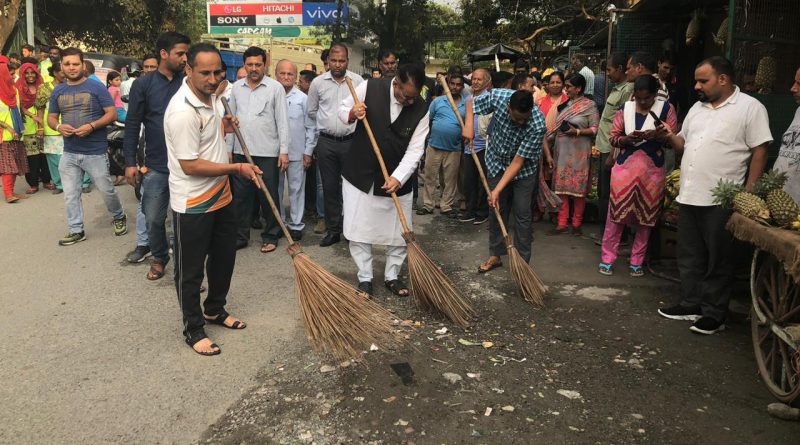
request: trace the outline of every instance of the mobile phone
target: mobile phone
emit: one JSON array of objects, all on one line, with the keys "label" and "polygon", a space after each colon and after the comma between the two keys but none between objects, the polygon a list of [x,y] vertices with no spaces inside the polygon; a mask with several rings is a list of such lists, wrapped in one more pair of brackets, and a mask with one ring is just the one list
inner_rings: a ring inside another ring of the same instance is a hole
[{"label": "mobile phone", "polygon": [[569,131],[572,127],[569,123],[568,121],[563,121],[560,126],[560,131],[563,132]]},{"label": "mobile phone", "polygon": [[656,114],[651,110],[649,113],[652,118],[654,119],[655,125],[657,127],[661,126],[663,122],[662,122]]}]

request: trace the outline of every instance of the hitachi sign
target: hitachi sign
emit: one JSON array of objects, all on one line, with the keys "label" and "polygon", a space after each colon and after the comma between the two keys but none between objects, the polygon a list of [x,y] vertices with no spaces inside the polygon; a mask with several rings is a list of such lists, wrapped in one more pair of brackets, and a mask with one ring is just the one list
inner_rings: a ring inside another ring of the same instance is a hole
[{"label": "hitachi sign", "polygon": [[287,13],[295,13],[296,5],[294,4],[267,4],[262,7],[262,12],[267,13],[274,13],[278,12]]}]

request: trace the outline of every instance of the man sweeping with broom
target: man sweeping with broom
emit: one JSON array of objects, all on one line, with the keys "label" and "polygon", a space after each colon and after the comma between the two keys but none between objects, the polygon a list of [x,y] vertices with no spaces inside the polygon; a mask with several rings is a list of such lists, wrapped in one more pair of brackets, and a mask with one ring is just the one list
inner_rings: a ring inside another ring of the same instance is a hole
[{"label": "man sweeping with broom", "polygon": [[[492,190],[488,200],[492,209],[499,206],[504,224],[508,226],[509,213],[513,210],[514,220],[514,245],[525,262],[530,262],[533,237],[531,225],[532,220],[531,211],[532,194],[538,177],[538,161],[543,151],[543,139],[546,129],[543,115],[534,104],[532,94],[527,91],[516,91],[505,89],[494,89],[488,94],[476,97],[467,104],[467,114],[462,136],[470,142],[474,137],[473,114],[483,115],[493,113],[494,125],[485,156],[489,186]],[[485,273],[503,265],[501,257],[507,253],[499,223],[494,218],[490,218],[490,256],[479,268],[479,273]]]},{"label": "man sweeping with broom", "polygon": [[[222,118],[222,103],[215,93],[224,73],[219,52],[214,46],[200,43],[190,47],[187,55],[186,80],[170,101],[165,112],[164,128],[170,174],[169,183],[175,241],[175,284],[182,313],[185,341],[197,353],[205,356],[218,355],[222,350],[206,335],[204,327],[207,323],[218,324],[230,329],[244,329],[245,323],[225,311],[236,255],[236,221],[228,175],[236,175],[255,182],[261,170],[248,163],[230,164],[222,129],[230,133],[238,122],[230,117]],[[208,294],[201,309],[200,298],[200,287],[204,277],[204,269],[208,275]]]},{"label": "man sweeping with broom", "polygon": [[[391,193],[397,193],[405,217],[410,222],[412,211],[412,188],[409,179],[415,170],[424,150],[425,139],[429,129],[428,108],[419,95],[425,80],[424,65],[416,63],[400,65],[394,78],[371,79],[359,85],[355,90],[360,102],[356,104],[352,97],[343,100],[339,112],[340,119],[347,124],[359,120],[354,134],[348,160],[343,169],[343,228],[345,237],[350,241],[350,251],[358,269],[358,289],[372,295],[372,248],[373,244],[386,245],[385,286],[397,296],[409,296],[408,286],[399,279],[399,273],[407,254],[406,244]],[[390,175],[389,181],[385,181],[363,121],[367,117]]]}]

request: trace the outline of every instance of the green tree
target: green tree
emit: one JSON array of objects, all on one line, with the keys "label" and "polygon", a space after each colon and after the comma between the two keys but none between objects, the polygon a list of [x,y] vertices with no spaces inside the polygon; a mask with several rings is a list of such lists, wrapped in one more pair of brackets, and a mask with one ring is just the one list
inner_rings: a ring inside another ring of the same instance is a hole
[{"label": "green tree", "polygon": [[575,29],[561,25],[576,24],[578,28],[586,29],[586,25],[598,16],[602,16],[606,1],[598,0],[461,0],[462,22],[461,32],[458,42],[471,50],[497,43],[515,44],[529,51],[533,50],[540,36],[527,42],[523,40],[545,27],[549,27],[549,35],[554,35],[558,38],[567,36]]},{"label": "green tree", "polygon": [[0,0],[0,48],[2,48],[13,30],[18,19],[21,3],[22,0]]},{"label": "green tree", "polygon": [[[455,25],[459,22],[459,16],[450,8],[424,0],[387,0],[379,2],[368,0],[354,0],[351,4],[351,15],[343,29],[341,36],[347,40],[365,39],[377,45],[379,51],[383,49],[391,49],[396,51],[406,60],[424,60],[426,43],[434,39],[442,28]],[[336,36],[332,25],[326,30]]]},{"label": "green tree", "polygon": [[188,35],[195,41],[206,29],[205,1],[199,0],[48,0],[37,2],[37,18],[40,28],[46,30],[49,39],[63,45],[81,43],[95,50],[137,57],[141,57],[154,50],[155,41],[160,33],[171,29]]}]

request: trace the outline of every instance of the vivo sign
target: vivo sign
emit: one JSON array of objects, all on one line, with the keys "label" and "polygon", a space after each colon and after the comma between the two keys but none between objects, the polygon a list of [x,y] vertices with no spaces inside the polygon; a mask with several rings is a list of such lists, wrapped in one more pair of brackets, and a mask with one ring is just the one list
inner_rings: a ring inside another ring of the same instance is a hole
[{"label": "vivo sign", "polygon": [[341,13],[338,10],[337,3],[315,3],[303,2],[303,26],[314,26],[319,25],[334,24],[341,14],[341,20],[344,22],[348,16],[348,8],[346,4],[342,5]]}]

